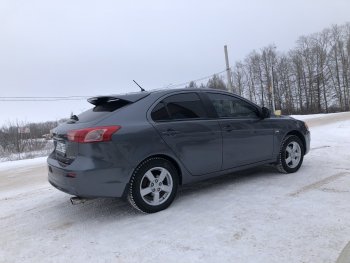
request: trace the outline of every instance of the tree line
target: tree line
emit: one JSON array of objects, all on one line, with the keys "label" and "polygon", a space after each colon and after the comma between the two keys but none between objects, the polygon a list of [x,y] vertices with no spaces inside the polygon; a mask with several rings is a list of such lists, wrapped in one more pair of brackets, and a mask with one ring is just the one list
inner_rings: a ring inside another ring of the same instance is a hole
[{"label": "tree line", "polygon": [[[295,47],[287,52],[278,52],[274,45],[270,45],[259,50],[254,50],[241,61],[236,62],[232,69],[233,92],[246,98],[262,106],[272,107],[272,89],[274,93],[276,109],[281,109],[283,114],[297,114],[324,113],[350,110],[350,23],[342,25],[334,25],[319,32],[306,36],[301,36],[297,41]],[[199,87],[226,89],[226,85],[222,77],[215,75],[205,84],[201,83]],[[197,87],[196,82],[192,82],[186,87]]]},{"label": "tree line", "polygon": [[350,110],[350,22],[341,26],[335,25],[320,32],[306,36],[300,37],[297,41],[296,47],[292,49],[287,53],[277,52],[273,45],[263,48],[259,51],[253,51],[242,61],[235,63],[233,74],[234,92],[247,98],[261,105],[272,106],[271,87],[274,89],[276,109],[280,109],[285,113],[289,114],[296,113],[316,113],[342,111],[346,111]]}]

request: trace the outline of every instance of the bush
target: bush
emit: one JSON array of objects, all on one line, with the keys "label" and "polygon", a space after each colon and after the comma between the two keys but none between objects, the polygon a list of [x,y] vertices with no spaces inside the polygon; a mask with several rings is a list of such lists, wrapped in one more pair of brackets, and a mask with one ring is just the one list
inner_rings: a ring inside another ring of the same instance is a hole
[{"label": "bush", "polygon": [[30,123],[19,122],[13,123],[10,122],[0,128],[0,161],[6,161],[24,159],[32,158],[49,155],[53,148],[53,141],[49,139],[47,135],[50,134],[50,130],[57,126],[58,122]]}]

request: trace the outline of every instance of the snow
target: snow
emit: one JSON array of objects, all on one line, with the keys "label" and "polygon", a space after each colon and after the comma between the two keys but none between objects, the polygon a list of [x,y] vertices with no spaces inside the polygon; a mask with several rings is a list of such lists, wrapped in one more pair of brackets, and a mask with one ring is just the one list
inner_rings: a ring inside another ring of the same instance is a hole
[{"label": "snow", "polygon": [[3,170],[17,169],[26,168],[41,165],[46,164],[47,156],[45,157],[40,157],[31,159],[21,160],[14,161],[0,162],[0,172],[5,171]]},{"label": "snow", "polygon": [[339,113],[325,114],[317,114],[299,115],[290,115],[291,117],[302,120],[319,119],[333,117],[337,117],[343,115],[344,113],[346,114],[349,112],[337,112]]},{"label": "snow", "polygon": [[339,113],[327,114],[323,114],[303,115],[292,115],[292,117],[305,121],[308,125],[310,127],[316,127],[322,125],[331,124],[335,122],[345,121],[350,119],[350,112],[341,112]]},{"label": "snow", "polygon": [[[319,124],[311,127],[312,138],[311,151],[305,157],[303,167],[295,174],[281,174],[268,166],[253,169],[182,187],[176,200],[167,210],[151,215],[140,214],[123,201],[118,199],[94,199],[83,204],[72,206],[69,201],[69,196],[55,189],[47,183],[45,158],[4,163],[0,163],[0,222],[1,228],[0,251],[0,262],[177,262],[261,262],[265,263],[282,262],[335,262],[343,248],[350,240],[350,117],[339,121],[334,115],[322,116],[325,125]],[[331,124],[327,118],[334,120]]]},{"label": "snow", "polygon": [[290,115],[291,117],[301,120],[307,120],[311,119],[320,118],[328,116],[328,114],[309,114],[307,115]]}]

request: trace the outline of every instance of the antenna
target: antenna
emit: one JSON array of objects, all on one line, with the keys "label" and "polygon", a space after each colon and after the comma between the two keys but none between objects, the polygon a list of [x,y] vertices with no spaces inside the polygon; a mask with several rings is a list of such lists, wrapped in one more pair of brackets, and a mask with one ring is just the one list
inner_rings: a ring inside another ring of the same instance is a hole
[{"label": "antenna", "polygon": [[144,89],[134,80],[133,81],[138,87],[139,85],[139,87],[143,93],[145,90],[146,89]]}]

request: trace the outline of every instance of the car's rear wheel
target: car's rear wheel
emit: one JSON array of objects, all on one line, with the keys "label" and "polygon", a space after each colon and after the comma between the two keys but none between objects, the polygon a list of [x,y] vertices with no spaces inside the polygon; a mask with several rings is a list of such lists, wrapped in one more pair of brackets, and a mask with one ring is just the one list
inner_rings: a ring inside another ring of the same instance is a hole
[{"label": "car's rear wheel", "polygon": [[128,199],[132,206],[141,211],[147,213],[154,213],[166,209],[173,201],[176,195],[178,184],[178,172],[172,163],[165,159],[157,157],[151,158],[141,163],[135,170],[132,176],[128,195]]},{"label": "car's rear wheel", "polygon": [[283,173],[292,173],[297,172],[301,165],[302,165],[304,153],[304,149],[303,144],[299,138],[300,137],[298,137],[294,135],[288,135],[284,140],[281,146],[281,147],[279,155],[279,160],[277,166],[276,166],[279,171]]}]

